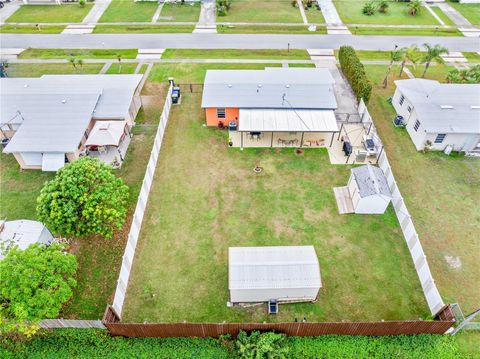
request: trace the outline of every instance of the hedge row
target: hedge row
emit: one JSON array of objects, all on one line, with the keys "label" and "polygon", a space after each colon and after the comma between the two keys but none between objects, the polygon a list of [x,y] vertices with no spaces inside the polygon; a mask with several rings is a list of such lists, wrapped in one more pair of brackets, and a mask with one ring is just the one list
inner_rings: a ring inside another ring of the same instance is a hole
[{"label": "hedge row", "polygon": [[[169,358],[210,358],[217,359],[237,357],[231,341],[208,338],[201,339],[197,338],[134,338],[110,337],[106,331],[91,329],[58,329],[60,330],[41,331],[30,340],[20,340],[16,338],[6,338],[0,339],[0,358],[36,358],[40,359],[57,358]],[[458,347],[454,337],[435,335],[418,335],[414,336],[376,337],[331,336],[311,337],[288,337],[285,344],[288,349],[287,358],[357,358],[448,359],[459,358]]]},{"label": "hedge row", "polygon": [[367,105],[371,95],[372,86],[366,74],[364,66],[358,58],[354,49],[349,46],[341,46],[339,52],[339,60],[341,68],[357,98],[357,100],[363,99]]}]

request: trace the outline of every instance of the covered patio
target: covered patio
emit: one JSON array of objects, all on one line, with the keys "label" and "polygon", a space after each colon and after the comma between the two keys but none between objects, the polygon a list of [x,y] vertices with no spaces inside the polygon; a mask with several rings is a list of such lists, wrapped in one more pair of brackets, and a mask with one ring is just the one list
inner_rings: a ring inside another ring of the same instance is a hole
[{"label": "covered patio", "polygon": [[88,138],[85,144],[88,156],[96,158],[103,163],[111,164],[115,168],[119,168],[124,160],[128,147],[131,141],[131,134],[126,121],[97,121],[92,129]]}]

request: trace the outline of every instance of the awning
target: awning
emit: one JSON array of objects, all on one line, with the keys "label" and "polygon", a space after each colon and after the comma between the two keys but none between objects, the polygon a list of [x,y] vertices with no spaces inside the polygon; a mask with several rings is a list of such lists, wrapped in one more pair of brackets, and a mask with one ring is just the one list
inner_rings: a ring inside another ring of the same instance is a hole
[{"label": "awning", "polygon": [[54,172],[58,170],[63,167],[64,167],[65,163],[65,154],[63,153],[45,153],[43,154],[42,163],[42,171],[52,171]]},{"label": "awning", "polygon": [[85,144],[87,146],[118,146],[125,132],[126,121],[97,121],[92,129],[88,138]]},{"label": "awning", "polygon": [[239,118],[239,131],[258,132],[325,132],[339,132],[336,120],[335,115],[333,110],[278,109],[240,109]]}]

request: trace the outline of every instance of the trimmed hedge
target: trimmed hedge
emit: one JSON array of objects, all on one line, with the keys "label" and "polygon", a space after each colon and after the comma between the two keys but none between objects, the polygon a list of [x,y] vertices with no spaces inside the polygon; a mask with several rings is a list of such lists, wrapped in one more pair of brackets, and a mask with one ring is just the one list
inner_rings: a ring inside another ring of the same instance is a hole
[{"label": "trimmed hedge", "polygon": [[[0,358],[36,358],[40,359],[57,358],[153,358],[200,358],[219,359],[235,357],[233,341],[226,339],[202,338],[134,338],[112,337],[104,330],[88,329],[60,329],[56,330],[42,330],[30,340],[18,338],[6,338],[0,339]],[[458,351],[458,345],[454,337],[437,335],[394,336],[390,337],[330,336],[315,337],[287,337],[284,345],[287,349],[286,356],[293,359],[302,358],[337,358],[348,359],[353,358],[444,359],[462,358]]]},{"label": "trimmed hedge", "polygon": [[364,67],[353,48],[349,46],[341,46],[339,52],[339,60],[341,68],[357,98],[357,100],[363,99],[366,104],[368,104],[371,94],[372,86],[368,78]]}]

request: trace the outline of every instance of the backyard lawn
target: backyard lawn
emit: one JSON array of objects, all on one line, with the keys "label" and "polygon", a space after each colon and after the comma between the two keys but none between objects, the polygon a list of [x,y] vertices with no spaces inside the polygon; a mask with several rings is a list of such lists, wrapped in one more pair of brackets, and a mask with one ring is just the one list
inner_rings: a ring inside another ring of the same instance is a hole
[{"label": "backyard lawn", "polygon": [[[173,108],[163,145],[135,259],[123,315],[125,321],[148,322],[197,321],[291,321],[305,317],[310,321],[323,320],[343,320],[415,319],[428,316],[428,310],[410,257],[392,208],[380,216],[339,216],[331,187],[347,184],[350,166],[331,166],[326,150],[308,150],[297,156],[293,150],[250,149],[242,151],[228,147],[225,132],[203,126],[205,119],[200,107],[201,93],[189,93],[187,88],[183,93],[182,104]],[[314,244],[320,261],[323,285],[317,304],[295,304],[281,306],[279,315],[273,318],[266,315],[264,306],[247,309],[227,308],[227,251],[229,246],[270,245],[297,245]],[[171,75],[180,83],[202,83],[206,68],[262,68],[237,64],[221,65],[217,64],[161,64],[154,67],[149,80],[164,81]],[[264,168],[263,174],[255,175],[252,168],[257,165]]]},{"label": "backyard lawn", "polygon": [[293,7],[290,0],[265,0],[261,1],[253,0],[242,0],[240,1],[233,1],[231,7],[226,16],[217,16],[217,22],[235,22],[258,23],[303,23],[299,8]]},{"label": "backyard lawn", "polygon": [[[471,312],[477,308],[480,301],[480,289],[476,283],[480,275],[480,266],[478,265],[480,221],[480,160],[457,155],[447,156],[442,153],[424,153],[416,151],[410,138],[405,130],[396,128],[391,124],[396,111],[386,100],[395,92],[391,81],[388,89],[383,89],[381,83],[387,67],[379,65],[366,65],[367,73],[374,85],[374,91],[370,101],[369,108],[384,144],[398,184],[413,219],[431,269],[433,277],[446,304],[458,302],[465,313]],[[431,66],[426,77],[444,81],[449,68],[445,66]],[[419,66],[414,74],[421,73],[424,66]],[[398,74],[398,67],[394,67],[393,73]]]},{"label": "backyard lawn", "polygon": [[63,4],[58,6],[46,5],[23,5],[11,16],[7,20],[7,22],[32,23],[58,23],[81,22],[91,9],[92,5],[87,3],[83,8],[76,4]]},{"label": "backyard lawn", "polygon": [[200,3],[196,3],[186,4],[182,3],[174,4],[170,4],[166,3],[163,7],[161,11],[159,21],[164,21],[187,22],[196,22],[199,20],[200,10]]},{"label": "backyard lawn", "polygon": [[422,7],[421,11],[418,15],[414,16],[409,15],[407,11],[407,3],[403,2],[395,2],[389,1],[389,5],[388,12],[384,14],[377,12],[371,16],[364,15],[362,12],[363,5],[367,2],[364,0],[333,0],[340,17],[345,24],[374,24],[397,25],[440,25],[427,9]]},{"label": "backyard lawn", "polygon": [[473,24],[476,25],[480,25],[480,4],[463,4],[457,3],[450,1],[449,4],[455,8],[458,11],[468,20]]},{"label": "backyard lawn", "polygon": [[100,22],[151,22],[153,16],[158,6],[158,2],[135,2],[132,0],[113,0],[100,19]]}]

